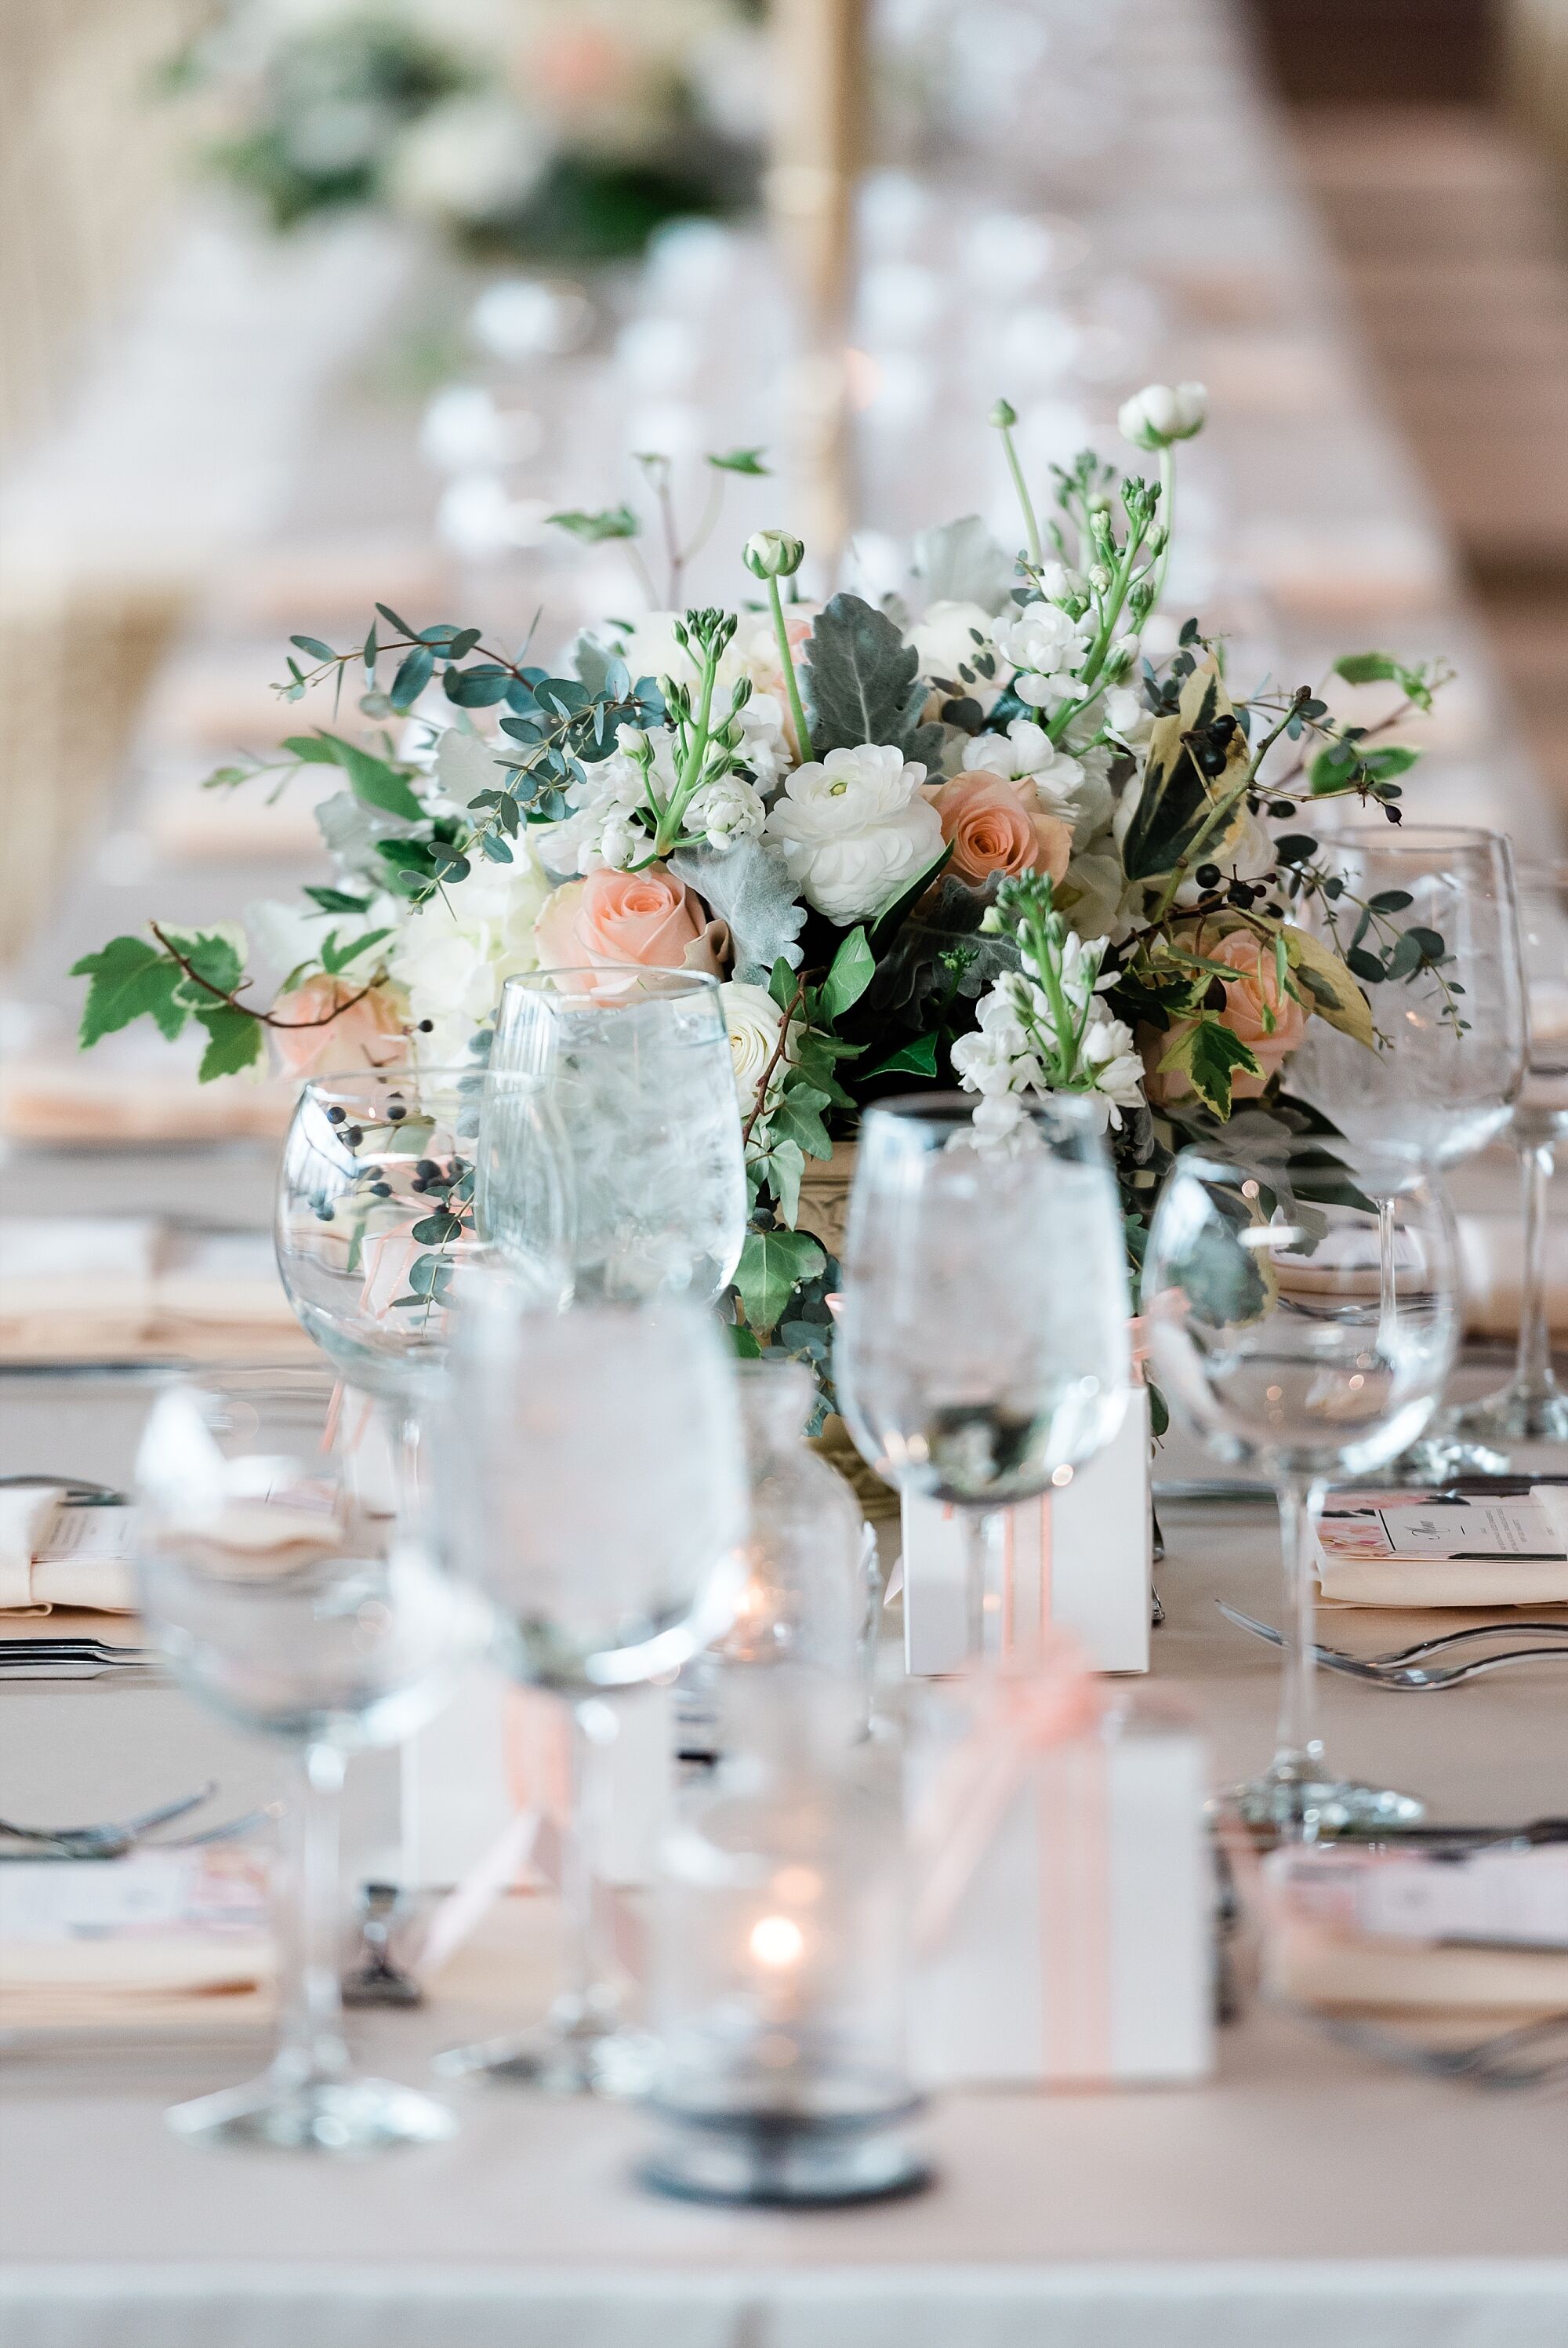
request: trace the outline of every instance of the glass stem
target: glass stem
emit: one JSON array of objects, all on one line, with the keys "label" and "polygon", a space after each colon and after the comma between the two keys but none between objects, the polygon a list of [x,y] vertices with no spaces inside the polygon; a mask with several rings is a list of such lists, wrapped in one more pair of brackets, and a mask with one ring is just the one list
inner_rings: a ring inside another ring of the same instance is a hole
[{"label": "glass stem", "polygon": [[562,1992],[557,2002],[558,2016],[579,2034],[589,2036],[614,2026],[621,2001],[620,1973],[596,1860],[605,1849],[613,1789],[611,1756],[620,1725],[614,1702],[597,1695],[571,1704],[571,1810],[561,1838],[561,1890],[569,1935]]},{"label": "glass stem", "polygon": [[1523,1253],[1519,1338],[1513,1387],[1517,1398],[1535,1402],[1553,1398],[1558,1390],[1552,1365],[1546,1278],[1548,1192],[1554,1168],[1554,1148],[1547,1142],[1524,1148],[1520,1151],[1523,1209]]},{"label": "glass stem", "polygon": [[1005,1627],[1005,1594],[1002,1585],[999,1511],[966,1507],[960,1512],[964,1533],[965,1598],[968,1623],[968,1647],[970,1657],[995,1664],[1003,1653]]},{"label": "glass stem", "polygon": [[1398,1358],[1398,1303],[1396,1256],[1397,1238],[1397,1202],[1391,1198],[1378,1198],[1378,1204],[1379,1262],[1380,1349],[1390,1358]]},{"label": "glass stem", "polygon": [[344,1756],[332,1745],[313,1741],[302,1749],[294,1793],[286,1804],[283,1824],[283,1857],[277,1909],[280,1952],[280,2037],[274,2070],[292,2089],[305,2089],[343,2080],[350,2063],[343,2035],[339,1975],[341,1954],[340,1802],[344,1776]]},{"label": "glass stem", "polygon": [[1278,1491],[1284,1581],[1283,1653],[1276,1746],[1272,1775],[1291,1782],[1307,1782],[1322,1776],[1323,1747],[1317,1731],[1315,1535],[1326,1487],[1321,1480],[1297,1476],[1285,1478]]}]

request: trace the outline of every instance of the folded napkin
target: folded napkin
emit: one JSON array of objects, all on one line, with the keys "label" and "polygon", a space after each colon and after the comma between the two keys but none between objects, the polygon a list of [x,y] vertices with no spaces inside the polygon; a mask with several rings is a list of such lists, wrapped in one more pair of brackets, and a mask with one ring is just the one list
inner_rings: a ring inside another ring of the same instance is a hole
[{"label": "folded napkin", "polygon": [[273,1138],[286,1132],[298,1090],[292,1082],[228,1077],[201,1085],[193,1074],[156,1072],[63,1062],[15,1062],[0,1070],[0,1137],[32,1143],[91,1143],[113,1147],[151,1142],[213,1141],[234,1138]]},{"label": "folded napkin", "polygon": [[65,1507],[61,1488],[46,1485],[0,1487],[0,1613],[47,1613],[56,1608],[124,1613],[135,1611],[130,1511],[125,1508]]},{"label": "folded napkin", "polygon": [[275,1956],[266,1921],[267,1862],[264,1853],[235,1844],[218,1844],[195,1851],[136,1851],[116,1861],[7,1859],[0,1868],[0,2044],[36,2032],[144,2032],[150,2029],[230,2030],[265,2023],[272,2010]]},{"label": "folded napkin", "polygon": [[1346,1604],[1416,1610],[1458,1608],[1481,1612],[1497,1608],[1568,1605],[1568,1492],[1543,1485],[1524,1495],[1468,1495],[1456,1499],[1428,1491],[1348,1489],[1328,1494],[1318,1529],[1317,1571],[1323,1598]]},{"label": "folded napkin", "polygon": [[314,1359],[314,1350],[296,1322],[278,1276],[271,1240],[265,1232],[200,1232],[135,1217],[0,1218],[0,1362],[36,1362],[201,1359],[281,1362]]},{"label": "folded napkin", "polygon": [[1265,1981],[1286,1999],[1323,2008],[1535,2013],[1568,2009],[1568,1849],[1547,1845],[1532,1850],[1481,1852],[1458,1860],[1414,1853],[1342,1850],[1275,1851],[1261,1863]]}]

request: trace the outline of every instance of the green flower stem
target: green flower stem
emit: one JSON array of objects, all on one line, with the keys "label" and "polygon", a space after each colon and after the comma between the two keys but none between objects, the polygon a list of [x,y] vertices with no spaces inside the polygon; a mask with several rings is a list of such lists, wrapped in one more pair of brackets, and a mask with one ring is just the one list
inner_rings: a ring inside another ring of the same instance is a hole
[{"label": "green flower stem", "polygon": [[1005,424],[999,427],[1011,478],[1020,508],[1025,528],[1027,547],[1030,562],[1038,570],[1043,562],[1043,549],[1037,516],[1013,439],[1011,424]]},{"label": "green flower stem", "polygon": [[1157,510],[1165,531],[1165,541],[1157,561],[1154,574],[1154,590],[1150,611],[1157,610],[1163,596],[1173,542],[1175,495],[1175,477],[1173,451],[1169,444],[1160,450],[1160,499]]},{"label": "green flower stem", "polygon": [[774,631],[790,708],[795,729],[802,764],[812,761],[815,754],[800,692],[784,615],[783,603],[777,577],[770,576],[767,582]]},{"label": "green flower stem", "polygon": [[655,857],[670,854],[680,837],[686,808],[702,779],[711,735],[712,706],[720,654],[712,644],[704,651],[699,703],[674,789],[659,819],[655,839]]}]

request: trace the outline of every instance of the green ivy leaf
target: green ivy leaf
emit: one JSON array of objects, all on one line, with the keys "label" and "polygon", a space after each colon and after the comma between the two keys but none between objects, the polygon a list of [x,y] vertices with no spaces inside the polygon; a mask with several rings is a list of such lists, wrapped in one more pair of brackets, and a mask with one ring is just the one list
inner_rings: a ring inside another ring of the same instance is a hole
[{"label": "green ivy leaf", "polygon": [[787,1080],[779,1098],[768,1115],[768,1132],[775,1147],[784,1140],[794,1140],[805,1154],[825,1160],[832,1157],[832,1145],[820,1112],[830,1105],[831,1095],[796,1077]]},{"label": "green ivy leaf", "polygon": [[1390,654],[1379,651],[1343,655],[1333,664],[1333,672],[1352,686],[1379,681],[1393,681],[1401,675],[1401,664]]},{"label": "green ivy leaf", "polygon": [[758,447],[735,448],[725,453],[709,453],[705,460],[710,467],[719,470],[751,477],[767,477],[771,469],[761,461],[764,451]]},{"label": "green ivy leaf", "polygon": [[935,1077],[938,1038],[935,1035],[927,1035],[899,1048],[866,1073],[869,1076],[905,1073],[928,1077]]},{"label": "green ivy leaf", "polygon": [[1161,1073],[1182,1068],[1188,1076],[1195,1091],[1218,1117],[1228,1117],[1231,1112],[1233,1076],[1239,1072],[1256,1076],[1263,1073],[1251,1049],[1216,1020],[1201,1019],[1171,1047],[1160,1063]]},{"label": "green ivy leaf", "polygon": [[263,1052],[263,1035],[261,1023],[251,1013],[216,1004],[209,1010],[197,1011],[195,1016],[209,1038],[199,1069],[199,1078],[203,1084],[221,1076],[238,1073],[260,1061]]},{"label": "green ivy leaf", "polygon": [[789,1230],[748,1233],[734,1279],[751,1328],[761,1338],[770,1334],[779,1321],[797,1284],[822,1271],[826,1260],[821,1245],[807,1234]]},{"label": "green ivy leaf", "polygon": [[88,1048],[105,1035],[123,1029],[139,1015],[151,1015],[166,1038],[173,1040],[182,1030],[188,1013],[175,994],[183,978],[179,965],[148,941],[128,934],[112,940],[97,953],[83,957],[72,966],[70,975],[90,979],[77,1036],[80,1048]]},{"label": "green ivy leaf", "polygon": [[743,1360],[756,1361],[763,1359],[763,1351],[760,1344],[749,1327],[738,1323],[726,1323],[733,1354]]},{"label": "green ivy leaf", "polygon": [[292,737],[283,746],[305,763],[333,763],[345,771],[354,796],[365,804],[409,822],[423,820],[425,811],[405,776],[396,767],[338,736],[323,732],[314,737]]},{"label": "green ivy leaf", "polygon": [[384,939],[393,934],[390,927],[383,927],[362,934],[343,946],[338,944],[334,931],[323,946],[321,956],[323,969],[330,975],[337,975]]},{"label": "green ivy leaf", "polygon": [[797,1220],[800,1187],[804,1167],[804,1154],[799,1143],[793,1138],[770,1137],[770,1147],[765,1157],[756,1161],[753,1169],[760,1187],[764,1186],[772,1192],[781,1220],[793,1229]]},{"label": "green ivy leaf", "polygon": [[303,892],[325,913],[364,912],[368,907],[371,901],[367,896],[356,896],[334,888],[306,883]]}]

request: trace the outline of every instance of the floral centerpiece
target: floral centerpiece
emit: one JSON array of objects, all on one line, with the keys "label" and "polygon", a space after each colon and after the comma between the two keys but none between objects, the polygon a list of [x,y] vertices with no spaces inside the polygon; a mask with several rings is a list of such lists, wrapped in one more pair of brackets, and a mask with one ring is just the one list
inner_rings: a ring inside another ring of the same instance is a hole
[{"label": "floral centerpiece", "polygon": [[970,518],[918,541],[919,612],[838,593],[820,607],[793,598],[802,542],[764,530],[743,551],[757,592],[743,609],[650,613],[579,636],[556,675],[450,623],[416,629],[387,608],[352,652],[296,636],[281,691],[290,702],[363,675],[353,736],[334,723],[291,737],[278,760],[220,768],[213,786],[313,774],[336,785],[317,811],[336,877],[267,919],[290,939],[283,985],[260,1000],[239,930],[157,922],[85,958],[84,1044],[146,1014],[172,1037],[192,1021],[205,1033],[204,1077],[258,1066],[269,1042],[286,1070],[459,1056],[479,1041],[511,973],[605,963],[702,968],[723,979],[752,1200],[751,1228],[728,1307],[739,1347],[807,1357],[830,1394],[832,1257],[802,1198],[879,1094],[953,1084],[977,1094],[981,1130],[1003,1136],[1031,1097],[1066,1091],[1091,1101],[1110,1138],[1134,1260],[1170,1155],[1237,1110],[1298,1130],[1316,1121],[1284,1091],[1287,1058],[1315,1018],[1381,1050],[1370,999],[1445,960],[1441,937],[1401,923],[1399,891],[1359,902],[1320,855],[1311,809],[1350,796],[1399,820],[1400,778],[1415,759],[1397,722],[1428,707],[1446,672],[1364,652],[1335,664],[1340,680],[1393,684],[1398,707],[1370,729],[1334,715],[1315,688],[1233,690],[1222,646],[1188,618],[1158,658],[1143,644],[1165,577],[1176,450],[1204,422],[1201,386],[1150,387],[1121,410],[1123,434],[1155,458],[1155,478],[1118,474],[1091,453],[1055,473],[1054,511],[1041,523],[1013,447],[1011,408],[993,410],[1019,490],[1023,547],[1009,554]]},{"label": "floral centerpiece", "polygon": [[210,149],[211,164],[258,199],[279,229],[324,211],[370,206],[430,226],[477,257],[593,261],[637,252],[659,222],[676,214],[727,209],[753,194],[765,114],[765,67],[758,11],[741,0],[233,0],[217,26],[200,33],[169,67],[170,84],[201,90],[225,127]]}]

